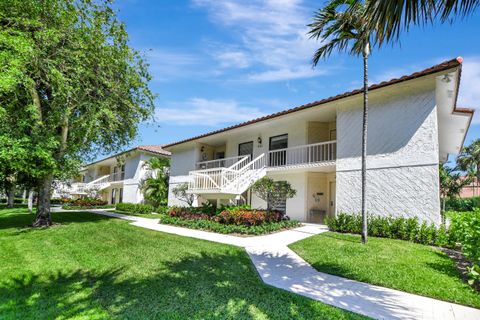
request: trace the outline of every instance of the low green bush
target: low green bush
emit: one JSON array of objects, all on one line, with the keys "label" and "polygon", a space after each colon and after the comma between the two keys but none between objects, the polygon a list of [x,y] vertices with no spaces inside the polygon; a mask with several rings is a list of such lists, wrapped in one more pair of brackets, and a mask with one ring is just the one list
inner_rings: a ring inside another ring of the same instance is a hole
[{"label": "low green bush", "polygon": [[[445,242],[445,237],[438,237],[438,231],[434,224],[429,224],[425,223],[420,224],[417,218],[410,218],[386,216],[384,217],[381,216],[367,215],[367,222],[368,234],[371,236],[398,239],[410,241],[428,245],[438,245],[437,240]],[[335,217],[326,217],[326,223],[330,230],[335,232],[360,234],[362,227],[362,220],[361,215],[357,214],[338,213]]]},{"label": "low green bush", "polygon": [[147,214],[151,213],[155,210],[154,209],[151,205],[145,204],[124,203],[120,203],[116,204],[116,210],[124,212],[140,214]]},{"label": "low green bush", "polygon": [[62,206],[62,209],[69,210],[77,210],[94,209],[106,209],[115,208],[115,205],[103,205],[85,206],[66,205]]},{"label": "low green bush", "polygon": [[[21,198],[14,198],[14,204],[19,204],[26,203],[27,201],[27,199]],[[0,198],[0,202],[1,204],[5,204],[7,203],[7,199],[6,198],[2,198],[1,200]]]},{"label": "low green bush", "polygon": [[446,200],[445,206],[445,210],[448,211],[464,212],[468,211],[472,211],[476,208],[480,208],[480,197],[476,196],[478,197],[462,198],[450,198]]},{"label": "low green bush", "polygon": [[448,229],[448,238],[450,246],[460,245],[461,248],[465,256],[473,263],[473,267],[469,269],[471,277],[471,282],[476,281],[480,281],[480,208],[477,208],[470,212],[450,212],[446,215],[450,218],[450,225]]},{"label": "low green bush", "polygon": [[284,229],[288,229],[297,227],[301,224],[297,221],[291,220],[285,220],[278,222],[264,223],[260,225],[251,226],[222,224],[213,220],[201,219],[186,219],[178,217],[174,217],[167,215],[161,215],[159,223],[179,226],[194,229],[206,230],[224,234],[234,234],[257,235],[270,233]]}]

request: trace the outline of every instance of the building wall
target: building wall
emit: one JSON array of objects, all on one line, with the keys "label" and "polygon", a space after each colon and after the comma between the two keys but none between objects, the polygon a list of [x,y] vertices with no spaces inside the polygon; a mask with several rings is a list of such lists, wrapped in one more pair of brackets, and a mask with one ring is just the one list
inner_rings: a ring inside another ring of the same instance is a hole
[{"label": "building wall", "polygon": [[[266,175],[276,181],[286,181],[290,183],[293,189],[297,190],[296,196],[286,201],[286,212],[288,216],[292,219],[302,221],[306,221],[307,217],[306,199],[307,183],[307,172],[292,172],[288,173],[282,172],[270,172]],[[263,200],[252,194],[252,199],[251,204],[252,208],[266,209],[267,203]]]},{"label": "building wall", "polygon": [[[436,223],[440,222],[439,184],[438,169],[438,128],[434,89],[421,92],[412,92],[375,101],[370,105],[368,122],[367,179],[367,211],[372,214],[381,215],[400,215],[415,216],[422,220]],[[337,212],[361,212],[361,144],[362,106],[348,107],[342,106],[337,109]]]}]

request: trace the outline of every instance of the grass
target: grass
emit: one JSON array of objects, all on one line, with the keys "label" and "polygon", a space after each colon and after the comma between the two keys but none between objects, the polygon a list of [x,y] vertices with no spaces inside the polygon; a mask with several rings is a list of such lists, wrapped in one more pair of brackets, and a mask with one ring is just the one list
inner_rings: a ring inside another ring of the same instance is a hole
[{"label": "grass", "polygon": [[290,248],[295,251],[319,271],[352,279],[421,295],[480,308],[480,295],[462,280],[453,260],[436,248],[400,240],[370,237],[366,245],[360,244],[360,236],[328,232],[291,244]]},{"label": "grass", "polygon": [[259,278],[244,250],[240,248],[152,231],[129,225],[126,221],[83,212],[65,212],[52,214],[56,225],[47,229],[32,229],[23,227],[32,222],[33,217],[21,209],[0,209],[0,319],[51,319],[55,318],[98,319],[112,318],[145,319],[151,318],[176,319],[363,319],[360,316],[263,284]]}]

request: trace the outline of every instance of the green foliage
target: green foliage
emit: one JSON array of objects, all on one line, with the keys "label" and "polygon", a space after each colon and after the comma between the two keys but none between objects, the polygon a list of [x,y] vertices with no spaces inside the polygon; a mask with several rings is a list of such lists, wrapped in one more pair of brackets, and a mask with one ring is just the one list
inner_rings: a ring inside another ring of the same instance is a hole
[{"label": "green foliage", "polygon": [[450,212],[448,215],[450,219],[449,238],[450,245],[460,244],[463,254],[475,265],[471,270],[472,280],[480,281],[477,270],[480,266],[480,210],[478,208],[471,212]]},{"label": "green foliage", "polygon": [[[14,198],[14,202],[15,204],[19,204],[26,203],[27,201],[27,199],[21,198]],[[7,203],[7,199],[2,198],[1,200],[0,198],[0,203]]]},{"label": "green foliage", "polygon": [[189,228],[210,231],[225,234],[236,234],[257,235],[270,233],[284,229],[288,229],[297,227],[301,224],[297,221],[289,220],[285,220],[278,222],[265,223],[258,225],[250,226],[231,224],[225,224],[217,222],[213,220],[201,219],[187,219],[179,217],[174,217],[166,215],[160,217],[160,223],[174,225]]},{"label": "green foliage", "polygon": [[469,177],[463,177],[459,171],[458,172],[459,168],[455,167],[449,167],[444,164],[440,164],[439,168],[440,184],[440,192],[443,203],[443,211],[447,210],[446,207],[446,203],[447,199],[455,199],[460,193],[463,187],[469,184],[473,180]]},{"label": "green foliage", "polygon": [[446,200],[446,211],[460,211],[458,212],[472,211],[476,208],[480,208],[480,197],[476,196],[478,197],[462,198],[450,198]]},{"label": "green foliage", "polygon": [[285,199],[293,198],[296,194],[296,190],[292,188],[291,184],[286,181],[275,181],[268,177],[263,177],[254,184],[251,189],[258,197],[267,202],[268,210],[276,209]]},{"label": "green foliage", "polygon": [[146,178],[141,182],[140,189],[144,195],[145,201],[155,207],[163,206],[167,205],[168,199],[169,177],[169,170],[170,162],[168,158],[160,158],[154,157],[145,163],[146,168],[149,172]]},{"label": "green foliage", "polygon": [[130,213],[141,214],[148,214],[153,213],[154,209],[151,205],[145,204],[124,203],[117,203],[115,207],[118,211]]},{"label": "green foliage", "polygon": [[[437,243],[438,235],[438,231],[434,224],[428,224],[425,222],[420,225],[417,218],[408,218],[400,217],[396,218],[391,216],[384,216],[367,215],[368,234],[372,236],[378,237],[398,239],[410,241],[428,245],[440,245]],[[361,215],[357,214],[338,213],[335,217],[326,217],[326,223],[330,230],[335,232],[360,234],[362,223]],[[445,241],[443,237],[441,241]]]},{"label": "green foliage", "polygon": [[[81,162],[103,153],[108,154],[118,151],[136,136],[138,123],[149,118],[154,109],[154,96],[147,85],[150,79],[146,63],[138,52],[129,47],[125,25],[118,19],[110,1],[18,0],[1,0],[0,5],[0,64],[2,68],[0,74],[0,162],[0,182],[4,176],[15,176],[16,181],[23,181],[39,186],[39,198],[47,207],[52,178],[68,178],[76,172]],[[48,211],[41,206],[37,212],[37,218],[48,219]]]},{"label": "green foliage", "polygon": [[352,55],[364,55],[366,50],[372,43],[371,39],[375,32],[375,26],[369,25],[365,15],[365,6],[363,2],[354,0],[330,0],[322,9],[318,10],[314,17],[313,22],[307,26],[310,28],[309,34],[311,38],[320,39],[323,45],[315,52],[312,63],[316,66],[320,59],[328,57],[332,53],[334,49],[347,52]]}]

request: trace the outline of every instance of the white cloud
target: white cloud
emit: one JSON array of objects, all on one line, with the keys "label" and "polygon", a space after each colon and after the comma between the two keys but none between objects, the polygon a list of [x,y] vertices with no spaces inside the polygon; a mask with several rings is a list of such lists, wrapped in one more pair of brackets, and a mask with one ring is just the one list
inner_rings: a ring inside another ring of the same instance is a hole
[{"label": "white cloud", "polygon": [[458,100],[458,106],[461,107],[474,108],[476,111],[473,121],[475,123],[480,123],[480,57],[465,57],[462,68],[461,82]]},{"label": "white cloud", "polygon": [[201,125],[215,126],[221,124],[234,123],[246,121],[266,115],[256,108],[241,106],[234,100],[210,100],[202,98],[193,98],[181,103],[174,103],[170,106],[165,108],[157,108],[155,117],[157,121],[165,123],[181,125],[192,125],[190,124]]},{"label": "white cloud", "polygon": [[250,66],[250,62],[248,57],[246,53],[241,51],[227,50],[229,51],[223,51],[217,52],[213,54],[215,59],[219,61],[221,68],[246,68]]},{"label": "white cloud", "polygon": [[199,63],[199,58],[191,54],[184,53],[173,50],[166,50],[153,48],[155,49],[150,49],[144,50],[146,59],[150,65],[149,69],[153,77],[153,81],[166,81],[179,78],[189,77],[193,75],[200,75],[203,73],[198,69]]},{"label": "white cloud", "polygon": [[[244,67],[251,66],[259,66],[265,71],[258,73],[252,74],[247,78],[252,81],[274,81],[312,77],[318,75],[324,74],[326,71],[311,70],[310,63],[314,50],[320,45],[306,36],[308,29],[306,25],[311,19],[312,10],[307,8],[298,0],[269,0],[265,1],[253,0],[238,1],[232,0],[192,0],[197,7],[206,8],[212,20],[222,26],[228,29],[234,38],[238,39],[238,46],[242,48],[236,53],[242,60]],[[237,66],[235,63],[230,66]],[[223,67],[227,66],[224,62]]]}]

